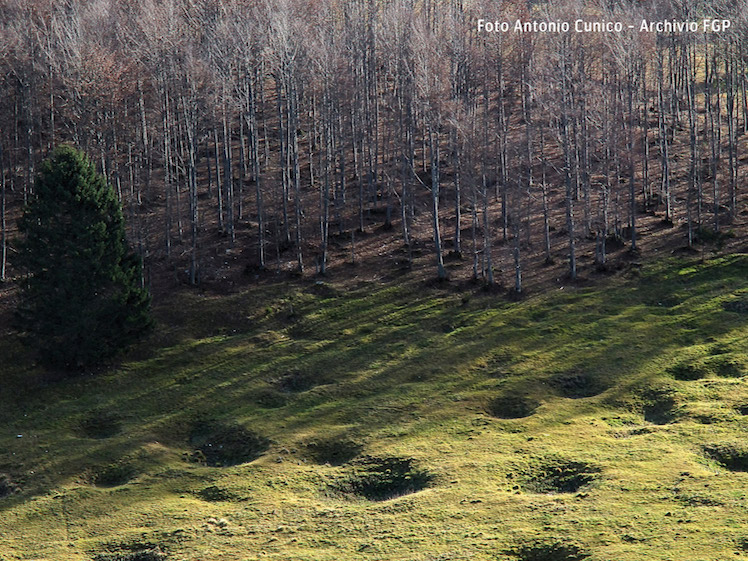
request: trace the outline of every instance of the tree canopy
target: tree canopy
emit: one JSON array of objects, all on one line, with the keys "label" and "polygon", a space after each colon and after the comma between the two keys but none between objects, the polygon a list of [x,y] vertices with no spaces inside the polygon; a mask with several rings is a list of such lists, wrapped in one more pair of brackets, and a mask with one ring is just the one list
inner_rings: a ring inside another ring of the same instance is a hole
[{"label": "tree canopy", "polygon": [[69,146],[60,146],[42,164],[36,180],[34,193],[18,226],[23,236],[16,263],[26,274],[22,287],[22,301],[18,309],[18,318],[29,345],[38,351],[44,364],[71,369],[89,366],[111,357],[135,340],[151,326],[149,293],[141,286],[141,262],[128,248],[121,208],[115,193],[85,154]]}]

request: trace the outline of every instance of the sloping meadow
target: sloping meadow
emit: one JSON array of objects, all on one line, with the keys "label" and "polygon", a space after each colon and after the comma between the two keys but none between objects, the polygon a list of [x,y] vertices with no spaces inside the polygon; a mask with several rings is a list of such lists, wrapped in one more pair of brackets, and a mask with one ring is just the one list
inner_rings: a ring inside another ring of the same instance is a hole
[{"label": "sloping meadow", "polygon": [[263,286],[235,296],[207,297],[185,292],[160,305],[158,334],[117,368],[55,382],[43,381],[22,350],[11,338],[0,342],[0,352],[15,359],[0,365],[5,385],[0,396],[0,559],[109,560],[387,559],[556,560],[727,559],[748,551],[748,343],[748,257],[737,255],[701,263],[672,260],[625,272],[594,287],[565,286],[516,302],[475,287],[367,283],[351,288],[318,282]]}]

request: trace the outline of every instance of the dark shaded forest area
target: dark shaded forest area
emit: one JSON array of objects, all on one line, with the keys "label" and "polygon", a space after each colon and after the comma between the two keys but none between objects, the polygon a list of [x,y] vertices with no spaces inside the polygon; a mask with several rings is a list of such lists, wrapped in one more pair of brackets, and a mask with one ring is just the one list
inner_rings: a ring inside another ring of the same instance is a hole
[{"label": "dark shaded forest area", "polygon": [[[523,275],[576,279],[580,270],[605,271],[615,251],[635,260],[638,253],[663,248],[699,254],[741,237],[746,219],[744,182],[748,126],[747,52],[748,12],[745,2],[636,1],[542,2],[435,0],[180,0],[116,2],[112,0],[0,1],[0,180],[2,184],[2,279],[21,274],[7,265],[14,250],[15,219],[32,193],[36,167],[54,146],[67,141],[85,150],[114,187],[124,207],[130,241],[145,261],[145,284],[231,285],[236,277],[280,271],[322,275],[352,262],[379,271],[410,269],[417,261],[430,276],[474,279],[523,293]],[[478,32],[479,19],[508,21],[619,21],[636,24],[637,29],[613,33],[529,33]],[[701,21],[705,18],[730,19],[728,30],[675,33],[638,32],[640,21]]]}]

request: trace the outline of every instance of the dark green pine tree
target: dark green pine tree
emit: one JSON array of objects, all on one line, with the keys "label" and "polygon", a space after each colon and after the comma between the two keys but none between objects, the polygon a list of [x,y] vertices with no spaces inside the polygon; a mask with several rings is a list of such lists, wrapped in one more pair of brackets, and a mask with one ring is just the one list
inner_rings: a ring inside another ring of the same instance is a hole
[{"label": "dark green pine tree", "polygon": [[22,296],[18,311],[19,323],[28,344],[37,350],[44,364],[71,370],[99,363],[131,344],[152,326],[149,294],[141,285],[141,264],[139,258],[131,252],[126,241],[123,213],[115,193],[83,153],[69,146],[60,146],[42,164],[35,182],[34,195],[19,224],[22,237],[15,262],[26,274],[22,287]]}]

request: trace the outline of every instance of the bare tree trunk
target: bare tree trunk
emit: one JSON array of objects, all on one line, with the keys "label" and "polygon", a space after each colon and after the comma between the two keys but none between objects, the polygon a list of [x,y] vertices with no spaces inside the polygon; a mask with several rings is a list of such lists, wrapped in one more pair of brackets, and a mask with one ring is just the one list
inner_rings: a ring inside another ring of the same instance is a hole
[{"label": "bare tree trunk", "polygon": [[565,37],[562,44],[562,54],[561,71],[562,75],[561,88],[561,103],[560,132],[563,146],[564,172],[566,191],[566,221],[569,244],[569,273],[572,280],[576,279],[577,273],[574,220],[573,185],[571,169],[571,160],[568,122],[569,118],[568,111],[569,104],[568,100],[569,82],[566,56],[567,40]]},{"label": "bare tree trunk", "polygon": [[0,141],[0,232],[1,236],[0,261],[0,282],[4,282],[6,278],[7,248],[6,204],[6,190],[5,173],[3,145]]},{"label": "bare tree trunk", "polygon": [[446,271],[444,267],[440,233],[439,218],[439,190],[440,186],[439,167],[439,148],[438,131],[434,131],[433,117],[429,117],[428,132],[431,161],[431,191],[433,232],[435,247],[437,270],[437,276],[440,281],[446,279]]}]

